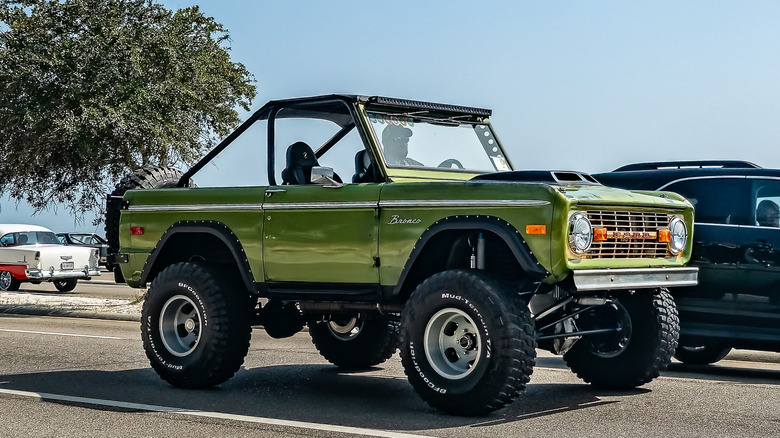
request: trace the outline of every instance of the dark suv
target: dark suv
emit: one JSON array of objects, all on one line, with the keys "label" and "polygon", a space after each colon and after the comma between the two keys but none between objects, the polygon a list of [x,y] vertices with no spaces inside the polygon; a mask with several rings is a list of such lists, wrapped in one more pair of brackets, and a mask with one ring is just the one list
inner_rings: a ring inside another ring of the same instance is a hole
[{"label": "dark suv", "polygon": [[631,164],[607,173],[594,175],[602,184],[634,190],[660,190],[676,192],[688,198],[695,207],[694,247],[690,266],[699,266],[699,286],[691,288],[671,289],[678,306],[681,326],[680,342],[675,357],[687,364],[711,364],[723,358],[733,348],[780,351],[780,230],[778,221],[780,200],[780,170],[763,168],[751,163],[740,161],[686,161]]}]

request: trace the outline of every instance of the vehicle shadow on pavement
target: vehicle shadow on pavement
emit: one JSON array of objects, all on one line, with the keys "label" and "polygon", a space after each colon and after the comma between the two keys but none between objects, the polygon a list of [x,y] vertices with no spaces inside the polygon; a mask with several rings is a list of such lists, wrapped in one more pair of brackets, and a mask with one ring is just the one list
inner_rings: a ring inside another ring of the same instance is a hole
[{"label": "vehicle shadow on pavement", "polygon": [[[638,395],[649,391],[641,389],[626,392],[600,390],[586,384],[530,384],[525,392],[510,406],[485,416],[477,417],[460,417],[441,414],[422,402],[404,377],[377,375],[381,368],[365,373],[346,373],[331,365],[279,365],[240,370],[234,378],[215,388],[203,390],[188,390],[176,388],[160,380],[151,368],[115,371],[82,370],[6,375],[0,375],[0,389],[56,394],[102,400],[170,407],[172,411],[193,410],[316,423],[336,424],[362,428],[394,430],[424,430],[466,426],[483,427],[541,417],[563,412],[590,408],[620,402],[614,397]],[[141,412],[145,410],[134,407],[124,408],[80,401],[55,401],[93,409],[112,411]],[[601,400],[601,396],[610,396],[610,401]]]},{"label": "vehicle shadow on pavement", "polygon": [[662,375],[663,376],[675,377],[691,379],[700,379],[724,381],[742,383],[757,383],[775,385],[780,385],[780,370],[776,369],[756,368],[750,368],[724,365],[722,363],[710,365],[689,365],[678,363],[672,363]]}]

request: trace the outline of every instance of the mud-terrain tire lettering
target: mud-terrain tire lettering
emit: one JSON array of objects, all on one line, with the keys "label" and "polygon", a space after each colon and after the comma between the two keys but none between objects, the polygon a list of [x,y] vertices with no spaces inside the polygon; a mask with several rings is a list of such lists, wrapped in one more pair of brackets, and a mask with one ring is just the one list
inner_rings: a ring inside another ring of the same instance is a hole
[{"label": "mud-terrain tire lettering", "polygon": [[531,317],[526,305],[502,283],[485,273],[473,270],[452,270],[435,274],[419,285],[406,304],[401,323],[401,359],[408,379],[420,396],[433,407],[445,412],[461,415],[479,415],[498,409],[512,402],[529,381],[535,361],[535,334]]}]

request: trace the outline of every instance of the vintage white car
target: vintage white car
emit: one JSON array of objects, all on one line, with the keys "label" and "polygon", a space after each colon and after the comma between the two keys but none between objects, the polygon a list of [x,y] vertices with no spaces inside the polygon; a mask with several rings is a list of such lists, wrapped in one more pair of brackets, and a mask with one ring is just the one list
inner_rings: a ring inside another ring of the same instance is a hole
[{"label": "vintage white car", "polygon": [[18,290],[22,282],[40,283],[44,281],[51,281],[60,292],[73,291],[79,279],[88,279],[93,276],[99,276],[100,272],[98,268],[99,250],[94,248],[61,245],[53,231],[41,226],[18,224],[0,224],[0,290],[7,291]]}]

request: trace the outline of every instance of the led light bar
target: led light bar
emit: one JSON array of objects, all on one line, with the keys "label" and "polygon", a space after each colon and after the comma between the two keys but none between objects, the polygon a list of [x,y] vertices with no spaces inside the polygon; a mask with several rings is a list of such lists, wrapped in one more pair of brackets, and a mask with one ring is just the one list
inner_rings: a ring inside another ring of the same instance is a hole
[{"label": "led light bar", "polygon": [[479,108],[453,105],[433,103],[395,98],[379,97],[374,97],[369,99],[369,101],[377,104],[394,107],[398,107],[437,111],[441,111],[474,115],[490,117],[492,114],[492,110]]}]

